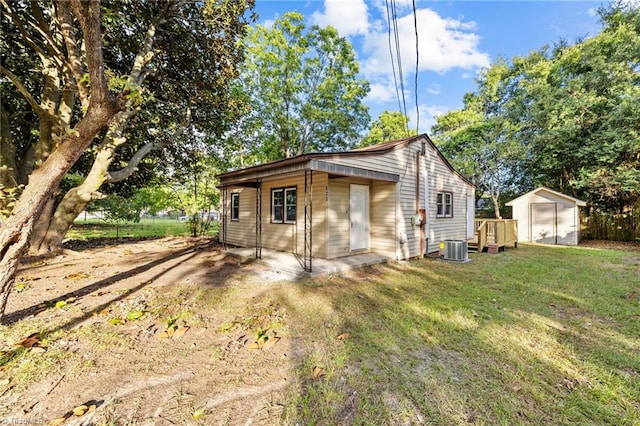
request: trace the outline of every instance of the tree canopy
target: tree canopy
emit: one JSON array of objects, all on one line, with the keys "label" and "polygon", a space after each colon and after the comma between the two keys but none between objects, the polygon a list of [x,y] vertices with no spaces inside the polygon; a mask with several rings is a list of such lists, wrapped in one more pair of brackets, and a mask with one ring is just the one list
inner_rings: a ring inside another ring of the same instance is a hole
[{"label": "tree canopy", "polygon": [[362,102],[369,89],[369,83],[358,77],[359,67],[352,45],[332,27],[305,26],[303,16],[296,12],[289,12],[269,26],[256,25],[245,39],[246,59],[241,68],[241,73],[236,93],[247,100],[250,108],[247,114],[242,118],[234,135],[235,143],[230,145],[230,150],[243,156],[242,161],[268,161],[315,151],[330,151],[351,147],[359,140],[361,131],[367,126],[369,119],[367,108]]},{"label": "tree canopy", "polygon": [[640,63],[640,10],[619,4],[600,10],[603,28],[599,35],[571,44],[563,40],[551,48],[545,47],[526,56],[514,58],[511,63],[499,60],[482,73],[478,80],[478,91],[466,95],[464,108],[438,117],[432,132],[439,146],[457,168],[474,179],[481,189],[499,199],[504,192],[524,192],[538,185],[544,185],[586,200],[590,205],[619,212],[640,198]]},{"label": "tree canopy", "polygon": [[[23,193],[17,196],[11,215],[0,225],[0,315],[4,309],[18,260],[30,246],[46,250],[59,243],[72,222],[89,201],[102,197],[99,190],[104,183],[123,180],[136,171],[150,152],[174,144],[202,138],[204,132],[211,135],[222,134],[236,117],[236,98],[232,97],[229,84],[237,75],[236,64],[242,60],[242,47],[238,42],[246,30],[247,12],[253,4],[252,0],[208,0],[201,2],[132,0],[127,2],[90,0],[53,0],[49,1],[2,1],[0,44],[2,57],[0,82],[3,94],[0,111],[2,120],[0,170],[0,187],[23,185]],[[75,171],[85,179],[64,194],[59,191],[61,180],[89,148],[88,166]]]},{"label": "tree canopy", "polygon": [[409,118],[401,112],[393,111],[383,111],[379,116],[379,118],[372,123],[366,136],[360,141],[359,146],[364,147],[390,141],[400,139],[417,134],[417,130],[410,130],[408,126]]}]

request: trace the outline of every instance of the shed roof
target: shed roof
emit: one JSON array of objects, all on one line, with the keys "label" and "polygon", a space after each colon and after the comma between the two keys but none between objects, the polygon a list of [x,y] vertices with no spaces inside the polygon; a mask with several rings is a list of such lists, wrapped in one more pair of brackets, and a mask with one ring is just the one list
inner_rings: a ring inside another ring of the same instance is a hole
[{"label": "shed roof", "polygon": [[548,192],[559,197],[572,201],[578,206],[586,206],[586,202],[570,196],[551,189],[543,186],[541,186],[520,196],[504,204],[507,206],[512,206],[517,201],[531,194],[535,194],[542,191]]},{"label": "shed roof", "polygon": [[[270,175],[274,170],[293,171],[311,169],[316,170],[315,166],[328,164],[326,162],[317,160],[328,160],[354,156],[377,155],[386,153],[396,149],[400,149],[412,143],[421,139],[430,145],[447,167],[467,183],[475,187],[468,179],[456,171],[438,149],[426,133],[376,145],[339,152],[325,152],[304,154],[224,173],[215,176],[222,182],[231,184]],[[385,174],[378,176],[381,172],[359,169],[351,167],[348,171],[352,175],[384,180],[397,181],[400,176]]]}]

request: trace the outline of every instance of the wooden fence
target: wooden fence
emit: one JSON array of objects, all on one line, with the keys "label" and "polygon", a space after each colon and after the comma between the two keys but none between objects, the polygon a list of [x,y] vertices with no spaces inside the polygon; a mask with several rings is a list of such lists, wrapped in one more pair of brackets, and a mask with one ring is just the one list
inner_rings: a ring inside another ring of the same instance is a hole
[{"label": "wooden fence", "polygon": [[588,239],[595,239],[619,241],[640,241],[640,208],[637,208],[629,213],[623,214],[614,214],[597,211],[595,210],[591,211],[589,216],[580,215],[582,237]]}]

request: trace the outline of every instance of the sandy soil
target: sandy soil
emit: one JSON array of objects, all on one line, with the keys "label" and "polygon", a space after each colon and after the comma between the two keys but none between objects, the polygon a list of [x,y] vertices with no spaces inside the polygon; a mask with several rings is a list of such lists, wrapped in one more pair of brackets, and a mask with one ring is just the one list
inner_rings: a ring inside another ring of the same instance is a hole
[{"label": "sandy soil", "polygon": [[[9,369],[0,372],[0,424],[48,424],[53,420],[66,417],[65,425],[78,424],[279,424],[283,408],[282,403],[290,383],[290,364],[295,358],[288,343],[286,310],[265,296],[265,292],[283,284],[276,273],[256,263],[241,264],[207,239],[174,238],[143,241],[126,241],[112,247],[101,242],[94,247],[74,245],[76,251],[46,259],[24,259],[16,280],[16,289],[8,301],[5,339],[15,338],[19,329],[24,337],[36,331],[38,342],[21,355],[22,362],[32,362],[42,366],[32,369],[9,362]],[[69,411],[81,405],[96,405],[96,409],[81,416],[69,416]],[[277,323],[278,331],[266,330],[267,345],[256,341],[256,332]],[[12,374],[11,369],[32,372],[25,384]],[[7,355],[16,342],[1,342]],[[47,372],[39,378],[39,370]]]}]

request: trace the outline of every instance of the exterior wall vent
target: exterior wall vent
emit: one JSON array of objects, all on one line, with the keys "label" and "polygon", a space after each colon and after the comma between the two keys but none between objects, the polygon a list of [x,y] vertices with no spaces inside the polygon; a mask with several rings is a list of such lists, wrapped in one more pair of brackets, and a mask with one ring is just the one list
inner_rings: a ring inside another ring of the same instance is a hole
[{"label": "exterior wall vent", "polygon": [[456,261],[466,261],[468,258],[468,252],[467,241],[461,240],[444,240],[444,251],[443,256],[445,260]]}]

